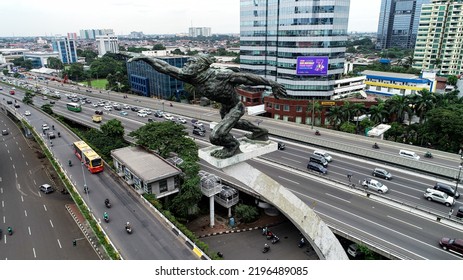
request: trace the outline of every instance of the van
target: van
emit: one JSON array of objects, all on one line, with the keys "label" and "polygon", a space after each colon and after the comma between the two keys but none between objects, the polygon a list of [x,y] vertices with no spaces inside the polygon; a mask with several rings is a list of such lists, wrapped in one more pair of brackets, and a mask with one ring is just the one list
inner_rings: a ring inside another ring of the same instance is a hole
[{"label": "van", "polygon": [[54,191],[53,187],[48,184],[44,184],[40,186],[39,189],[41,191],[45,193],[46,194],[50,193]]},{"label": "van", "polygon": [[314,162],[322,165],[325,167],[327,167],[328,163],[326,159],[323,156],[312,154],[309,159],[310,162]]},{"label": "van", "polygon": [[399,153],[399,155],[407,158],[415,160],[419,160],[420,158],[415,152],[404,150],[400,150]]},{"label": "van", "polygon": [[442,191],[443,192],[450,196],[455,198],[455,199],[459,198],[460,194],[454,188],[454,187],[447,185],[443,183],[437,182],[434,186],[433,188],[436,190]]},{"label": "van", "polygon": [[324,151],[316,150],[313,153],[313,154],[321,156],[325,158],[327,162],[331,162],[332,160],[332,159],[331,155]]}]

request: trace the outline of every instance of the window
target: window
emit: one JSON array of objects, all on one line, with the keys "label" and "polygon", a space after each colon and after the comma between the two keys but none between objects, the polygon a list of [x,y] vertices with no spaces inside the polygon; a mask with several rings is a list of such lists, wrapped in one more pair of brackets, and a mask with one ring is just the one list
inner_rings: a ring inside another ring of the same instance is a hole
[{"label": "window", "polygon": [[164,180],[159,181],[159,192],[162,193],[167,191],[168,190],[167,183],[167,179],[162,179]]},{"label": "window", "polygon": [[290,106],[288,105],[284,105],[284,111],[290,111]]},{"label": "window", "polygon": [[302,112],[302,106],[296,106],[296,112]]},{"label": "window", "polygon": [[275,110],[280,110],[280,105],[279,104],[275,104]]}]

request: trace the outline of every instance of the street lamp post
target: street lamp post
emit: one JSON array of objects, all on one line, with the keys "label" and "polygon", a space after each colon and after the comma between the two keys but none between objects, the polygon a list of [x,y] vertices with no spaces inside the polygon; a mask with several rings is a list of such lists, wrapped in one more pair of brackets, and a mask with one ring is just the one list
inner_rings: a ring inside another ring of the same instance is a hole
[{"label": "street lamp post", "polygon": [[[89,205],[89,191],[86,183],[86,178],[83,166],[84,166],[84,162],[82,159],[81,166],[83,175],[84,183],[84,192],[87,194],[88,204]],[[90,206],[89,207],[90,210]]]},{"label": "street lamp post", "polygon": [[459,170],[456,182],[455,189],[455,193],[457,193],[458,186],[460,179],[461,171],[463,167],[462,163],[460,163],[459,168]]}]

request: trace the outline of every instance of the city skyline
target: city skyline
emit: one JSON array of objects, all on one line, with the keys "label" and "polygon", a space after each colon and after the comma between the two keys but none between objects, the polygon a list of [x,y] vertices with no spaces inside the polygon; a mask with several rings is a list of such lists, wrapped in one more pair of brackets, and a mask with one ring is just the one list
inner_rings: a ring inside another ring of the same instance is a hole
[{"label": "city skyline", "polygon": [[[0,25],[0,37],[20,37],[65,35],[69,33],[78,33],[83,29],[113,29],[117,35],[128,35],[131,31],[142,32],[147,35],[154,34],[169,34],[188,33],[188,27],[211,27],[212,34],[238,34],[240,30],[240,2],[236,0],[202,0],[200,6],[189,0],[174,0],[167,2],[163,2],[161,8],[158,1],[139,1],[135,2],[122,0],[114,1],[105,0],[99,1],[80,0],[78,6],[74,6],[72,12],[66,7],[58,6],[59,2],[55,0],[34,1],[28,0],[19,0],[4,3],[0,12],[3,21],[13,23]],[[360,0],[351,0],[348,32],[376,32],[377,30],[381,0],[364,1]]]}]

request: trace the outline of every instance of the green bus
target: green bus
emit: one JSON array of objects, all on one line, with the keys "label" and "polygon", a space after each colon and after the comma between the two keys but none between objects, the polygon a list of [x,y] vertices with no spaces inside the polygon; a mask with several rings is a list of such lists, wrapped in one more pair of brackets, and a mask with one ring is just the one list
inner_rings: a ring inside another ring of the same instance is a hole
[{"label": "green bus", "polygon": [[82,109],[80,104],[76,103],[67,103],[67,109],[71,111],[77,112],[81,112]]}]

